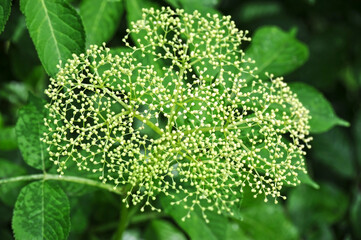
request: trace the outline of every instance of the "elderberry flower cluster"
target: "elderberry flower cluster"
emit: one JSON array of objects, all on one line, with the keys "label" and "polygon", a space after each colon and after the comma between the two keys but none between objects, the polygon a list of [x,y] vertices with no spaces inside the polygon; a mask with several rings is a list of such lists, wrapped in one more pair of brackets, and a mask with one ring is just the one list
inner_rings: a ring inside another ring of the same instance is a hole
[{"label": "elderberry flower cluster", "polygon": [[[51,161],[56,165],[59,173],[64,174],[69,166],[99,174],[100,181],[114,184],[115,188],[122,186],[126,189],[126,203],[148,205],[153,209],[152,202],[160,192],[173,200],[173,204],[181,204],[190,211],[200,208],[206,219],[205,210],[232,213],[232,206],[240,202],[240,195],[245,187],[249,187],[255,195],[274,198],[283,197],[280,192],[284,185],[295,185],[299,183],[298,174],[305,171],[303,156],[310,140],[307,111],[280,76],[276,78],[268,73],[263,80],[255,74],[257,65],[241,49],[242,42],[250,40],[246,31],[239,31],[228,16],[202,15],[196,11],[191,14],[167,8],[161,10],[145,9],[141,20],[134,22],[123,40],[128,49],[114,55],[106,46],[92,46],[83,54],[75,55],[63,65],[45,92],[51,101],[46,105],[50,113],[44,122],[49,131],[44,134],[43,141],[47,143]],[[136,40],[133,46],[129,40],[130,36]]]}]

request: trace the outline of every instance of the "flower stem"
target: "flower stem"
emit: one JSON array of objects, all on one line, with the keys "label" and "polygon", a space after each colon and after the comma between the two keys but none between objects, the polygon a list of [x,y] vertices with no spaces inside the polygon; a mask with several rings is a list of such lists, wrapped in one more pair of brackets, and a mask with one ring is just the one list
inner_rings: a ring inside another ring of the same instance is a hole
[{"label": "flower stem", "polygon": [[123,195],[124,193],[123,189],[121,188],[115,188],[114,186],[93,180],[88,179],[80,177],[72,176],[62,176],[54,174],[49,174],[43,173],[45,174],[37,174],[22,176],[13,177],[4,179],[0,179],[0,185],[15,182],[26,181],[41,180],[39,179],[46,180],[50,180],[61,181],[70,182],[91,186],[110,191],[119,195]]}]

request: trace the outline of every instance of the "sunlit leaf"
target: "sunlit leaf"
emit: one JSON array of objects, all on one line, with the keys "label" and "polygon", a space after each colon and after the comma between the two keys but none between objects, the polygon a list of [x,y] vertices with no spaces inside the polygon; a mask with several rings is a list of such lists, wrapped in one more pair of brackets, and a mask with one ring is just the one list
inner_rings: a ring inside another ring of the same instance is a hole
[{"label": "sunlit leaf", "polygon": [[271,73],[277,76],[280,76],[291,72],[301,66],[308,58],[309,53],[306,45],[297,40],[291,33],[284,32],[280,28],[273,26],[268,26],[257,29],[253,36],[251,46],[246,51],[246,56],[256,61],[258,68],[256,72],[261,74],[267,72]]},{"label": "sunlit leaf", "polygon": [[317,90],[311,86],[304,83],[290,83],[289,85],[292,91],[297,94],[298,97],[302,103],[310,112],[311,117],[310,123],[311,129],[310,129],[312,133],[321,133],[327,131],[336,125],[345,126],[349,126],[349,123],[342,119],[337,116],[334,111],[331,105],[322,94]]},{"label": "sunlit leaf", "polygon": [[47,73],[52,76],[56,74],[58,70],[56,67],[60,60],[64,63],[70,58],[72,54],[79,54],[84,51],[85,43],[85,35],[83,25],[80,17],[76,11],[67,2],[60,0],[39,0],[35,1],[29,0],[21,0],[21,9],[25,16],[28,29],[37,51],[39,57]]},{"label": "sunlit leaf", "polygon": [[280,205],[276,205],[269,203],[260,202],[251,206],[243,208],[241,211],[242,213],[243,219],[240,223],[241,228],[247,236],[254,240],[271,239],[285,240],[298,239],[298,233],[297,229],[290,221],[286,216],[284,210]]},{"label": "sunlit leaf", "polygon": [[111,39],[117,29],[118,26],[123,13],[123,1],[93,0],[85,0],[81,2],[80,9],[80,15],[83,21],[86,34],[86,45],[95,44],[99,45]]},{"label": "sunlit leaf", "polygon": [[0,33],[4,30],[5,26],[6,23],[9,17],[11,10],[11,0],[0,0]]}]

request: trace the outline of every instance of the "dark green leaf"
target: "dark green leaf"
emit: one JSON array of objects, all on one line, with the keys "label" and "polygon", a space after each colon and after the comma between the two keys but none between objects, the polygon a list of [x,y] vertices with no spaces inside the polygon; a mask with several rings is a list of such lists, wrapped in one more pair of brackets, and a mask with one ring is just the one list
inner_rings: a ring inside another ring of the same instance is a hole
[{"label": "dark green leaf", "polygon": [[95,44],[99,45],[111,39],[117,29],[118,25],[123,13],[123,5],[122,1],[94,0],[83,0],[80,6],[80,15],[83,21],[86,34],[86,45]]},{"label": "dark green leaf", "polygon": [[281,4],[277,2],[271,2],[248,2],[243,5],[241,10],[240,13],[240,18],[242,22],[248,22],[256,20],[264,17],[273,16],[280,13],[282,10]]},{"label": "dark green leaf", "polygon": [[361,193],[358,193],[354,202],[352,206],[351,207],[351,225],[354,232],[357,237],[357,238],[361,238],[361,230],[359,224],[360,226],[361,220]]},{"label": "dark green leaf", "polygon": [[261,240],[266,238],[271,239],[285,240],[298,239],[298,232],[294,225],[289,221],[285,215],[283,208],[279,205],[273,205],[269,203],[259,202],[261,203],[242,209],[243,221],[240,222],[240,225],[243,231],[252,239],[257,240]]},{"label": "dark green leaf", "polygon": [[71,226],[71,233],[83,233],[87,229],[89,222],[89,216],[85,213],[84,208],[85,204],[81,202],[84,199],[80,198],[73,198],[69,198],[71,213],[70,212]]},{"label": "dark green leaf", "polygon": [[288,210],[294,223],[297,225],[300,232],[304,233],[311,229],[316,224],[322,223],[331,224],[336,222],[341,219],[346,212],[348,203],[346,195],[333,185],[327,184],[320,184],[320,189],[316,190],[304,185],[294,189],[289,195],[287,202]]},{"label": "dark green leaf", "polygon": [[[23,186],[23,183],[15,182],[11,183],[8,183],[0,185],[0,199],[5,203],[10,206],[12,206],[15,202],[21,187]],[[25,169],[18,165],[9,161],[2,159],[0,159],[0,178],[16,177],[17,176],[23,175],[26,173]]]},{"label": "dark green leaf", "polygon": [[68,199],[62,189],[54,183],[43,181],[37,181],[25,186],[21,191],[15,205],[12,226],[14,231],[15,239],[30,239],[34,240],[39,239],[59,239],[57,240],[67,239],[70,228],[70,211]]},{"label": "dark green leaf", "polygon": [[263,73],[268,72],[278,76],[286,74],[296,69],[304,63],[308,58],[309,53],[307,46],[300,42],[291,34],[283,31],[277,27],[271,26],[260,28],[256,31],[252,39],[251,46],[246,51],[246,56],[256,61],[256,65],[259,69],[255,73]]},{"label": "dark green leaf", "polygon": [[352,132],[354,133],[355,143],[355,148],[357,152],[358,163],[360,167],[361,165],[361,108],[356,115],[356,119],[355,119],[353,127],[354,129]]},{"label": "dark green leaf", "polygon": [[311,132],[314,133],[321,133],[327,131],[336,125],[345,126],[349,126],[349,123],[343,120],[336,115],[331,105],[325,98],[321,93],[311,86],[304,83],[300,83],[296,82],[298,83],[294,83],[288,84],[293,92],[296,93],[299,99],[302,103],[310,112],[312,119],[310,120]]},{"label": "dark green leaf", "polygon": [[180,0],[165,0],[168,4],[174,8],[181,8],[179,1]]},{"label": "dark green leaf", "polygon": [[0,130],[0,150],[2,150],[6,151],[15,149],[19,146],[18,145],[16,138],[15,128],[13,127],[6,127],[1,129]]},{"label": "dark green leaf", "polygon": [[44,101],[40,99],[30,95],[29,104],[20,109],[19,114],[19,118],[15,127],[18,140],[19,147],[21,151],[23,157],[27,164],[37,169],[43,170],[47,168],[51,163],[48,159],[48,153],[46,150],[46,145],[40,140],[46,130],[47,131],[43,120],[45,116],[44,112],[45,110],[44,105]]},{"label": "dark green leaf", "polygon": [[183,235],[184,234],[180,231],[173,225],[171,223],[164,220],[153,220],[148,226],[146,231],[145,234],[145,239],[150,240],[184,240],[188,239]]},{"label": "dark green leaf", "polygon": [[[227,230],[228,224],[228,219],[222,215],[218,214],[213,211],[207,211],[206,213],[209,223],[206,222],[201,213],[198,209],[194,211],[190,211],[186,209],[181,205],[171,205],[172,199],[165,197],[161,199],[161,201],[164,211],[172,217],[175,221],[189,236],[193,240],[204,240],[202,239],[213,240],[224,239],[224,234]],[[190,216],[189,218],[185,218],[189,212]]]},{"label": "dark green leaf", "polygon": [[302,183],[310,186],[316,189],[319,189],[319,185],[308,175],[310,174],[305,174],[305,173],[300,171],[298,174],[298,178]]},{"label": "dark green leaf", "polygon": [[312,152],[315,159],[321,162],[325,165],[331,168],[334,172],[339,174],[345,177],[353,177],[355,174],[355,170],[353,160],[353,154],[351,144],[349,139],[347,135],[339,128],[335,128],[328,132],[320,135],[315,136],[312,145]]},{"label": "dark green leaf", "polygon": [[58,71],[57,67],[56,67],[60,60],[64,62],[71,57],[72,54],[79,54],[84,51],[85,45],[85,35],[83,25],[80,17],[76,11],[66,2],[61,0],[39,0],[35,1],[29,0],[21,0],[21,9],[26,18],[26,23],[31,37],[37,50],[40,59],[45,69],[49,75],[54,76]]},{"label": "dark green leaf", "polygon": [[1,34],[5,27],[5,25],[9,17],[11,10],[11,0],[0,0],[0,32]]}]

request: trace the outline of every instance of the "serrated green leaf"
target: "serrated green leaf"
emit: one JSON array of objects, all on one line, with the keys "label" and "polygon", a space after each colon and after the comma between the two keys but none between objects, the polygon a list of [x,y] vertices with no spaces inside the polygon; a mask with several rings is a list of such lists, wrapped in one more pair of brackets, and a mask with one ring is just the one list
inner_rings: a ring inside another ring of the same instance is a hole
[{"label": "serrated green leaf", "polygon": [[[13,206],[15,202],[21,187],[23,186],[23,183],[19,182],[15,182],[11,183],[8,183],[0,185],[0,197],[1,201],[10,206]],[[22,167],[12,162],[8,161],[4,159],[0,159],[0,178],[5,178],[18,176],[26,174],[26,170]]]},{"label": "serrated green leaf", "polygon": [[19,118],[15,128],[17,136],[19,147],[21,151],[23,157],[26,163],[33,167],[37,169],[43,170],[49,167],[52,163],[48,159],[48,153],[46,150],[46,145],[40,140],[46,130],[47,131],[43,120],[45,116],[44,112],[45,110],[44,105],[45,101],[30,95],[29,100],[29,104],[20,109],[19,114]]},{"label": "serrated green leaf", "polygon": [[[170,205],[173,200],[168,197],[161,198],[161,203],[165,212],[171,216],[175,221],[189,236],[193,240],[201,240],[205,239],[210,240],[219,240],[224,239],[224,234],[227,230],[228,226],[228,219],[224,216],[215,212],[211,211],[206,212],[209,223],[207,223],[203,217],[201,212],[197,210],[193,211],[186,210],[182,205]],[[190,216],[189,218],[184,218],[189,212]]]},{"label": "serrated green leaf", "polygon": [[251,46],[246,51],[246,57],[255,60],[258,69],[255,73],[261,74],[268,72],[278,76],[286,74],[296,69],[300,66],[307,60],[309,55],[308,48],[289,33],[283,31],[279,28],[274,26],[266,26],[258,29],[253,36]]},{"label": "serrated green leaf", "polygon": [[11,0],[0,0],[0,32],[1,34],[5,27],[5,25],[9,17],[11,10]]},{"label": "serrated green leaf", "polygon": [[70,210],[68,198],[59,186],[54,183],[45,181],[37,181],[25,186],[21,191],[15,205],[12,223],[15,239],[30,239],[34,240],[39,239],[59,239],[57,240],[67,239],[70,228]]},{"label": "serrated green leaf", "polygon": [[76,11],[67,2],[60,0],[39,0],[35,1],[31,0],[21,0],[21,9],[25,16],[28,29],[37,51],[39,57],[46,71],[49,75],[54,76],[58,71],[56,66],[60,60],[64,62],[71,57],[72,54],[79,54],[84,51],[85,45],[85,35],[83,25],[80,17]]},{"label": "serrated green leaf", "polygon": [[242,209],[243,221],[240,222],[240,226],[243,231],[252,239],[256,240],[271,239],[285,240],[298,239],[298,233],[297,229],[287,218],[282,207],[279,205],[273,205],[269,203],[260,202],[260,203],[253,205],[253,206]]},{"label": "serrated green leaf", "polygon": [[337,116],[334,111],[331,105],[322,94],[317,90],[311,86],[304,83],[300,83],[290,83],[289,85],[292,91],[296,93],[299,99],[302,103],[310,112],[312,118],[309,123],[311,127],[310,131],[313,133],[321,133],[327,131],[336,125],[345,126],[349,126],[349,123],[342,119]]},{"label": "serrated green leaf", "polygon": [[187,239],[180,230],[179,230],[171,223],[167,221],[163,220],[154,220],[152,221],[151,221],[147,228],[145,232],[145,239],[148,240],[185,240]]},{"label": "serrated green leaf", "polygon": [[111,39],[117,29],[118,25],[123,13],[123,5],[122,1],[94,0],[85,0],[81,2],[80,9],[80,15],[83,21],[86,34],[86,45],[95,44],[99,45]]},{"label": "serrated green leaf", "polygon": [[348,136],[339,128],[336,128],[326,133],[314,136],[314,140],[312,143],[312,154],[315,160],[319,161],[330,168],[333,172],[345,177],[351,178],[355,176],[355,171],[353,159],[353,152],[352,148],[351,143]]}]

